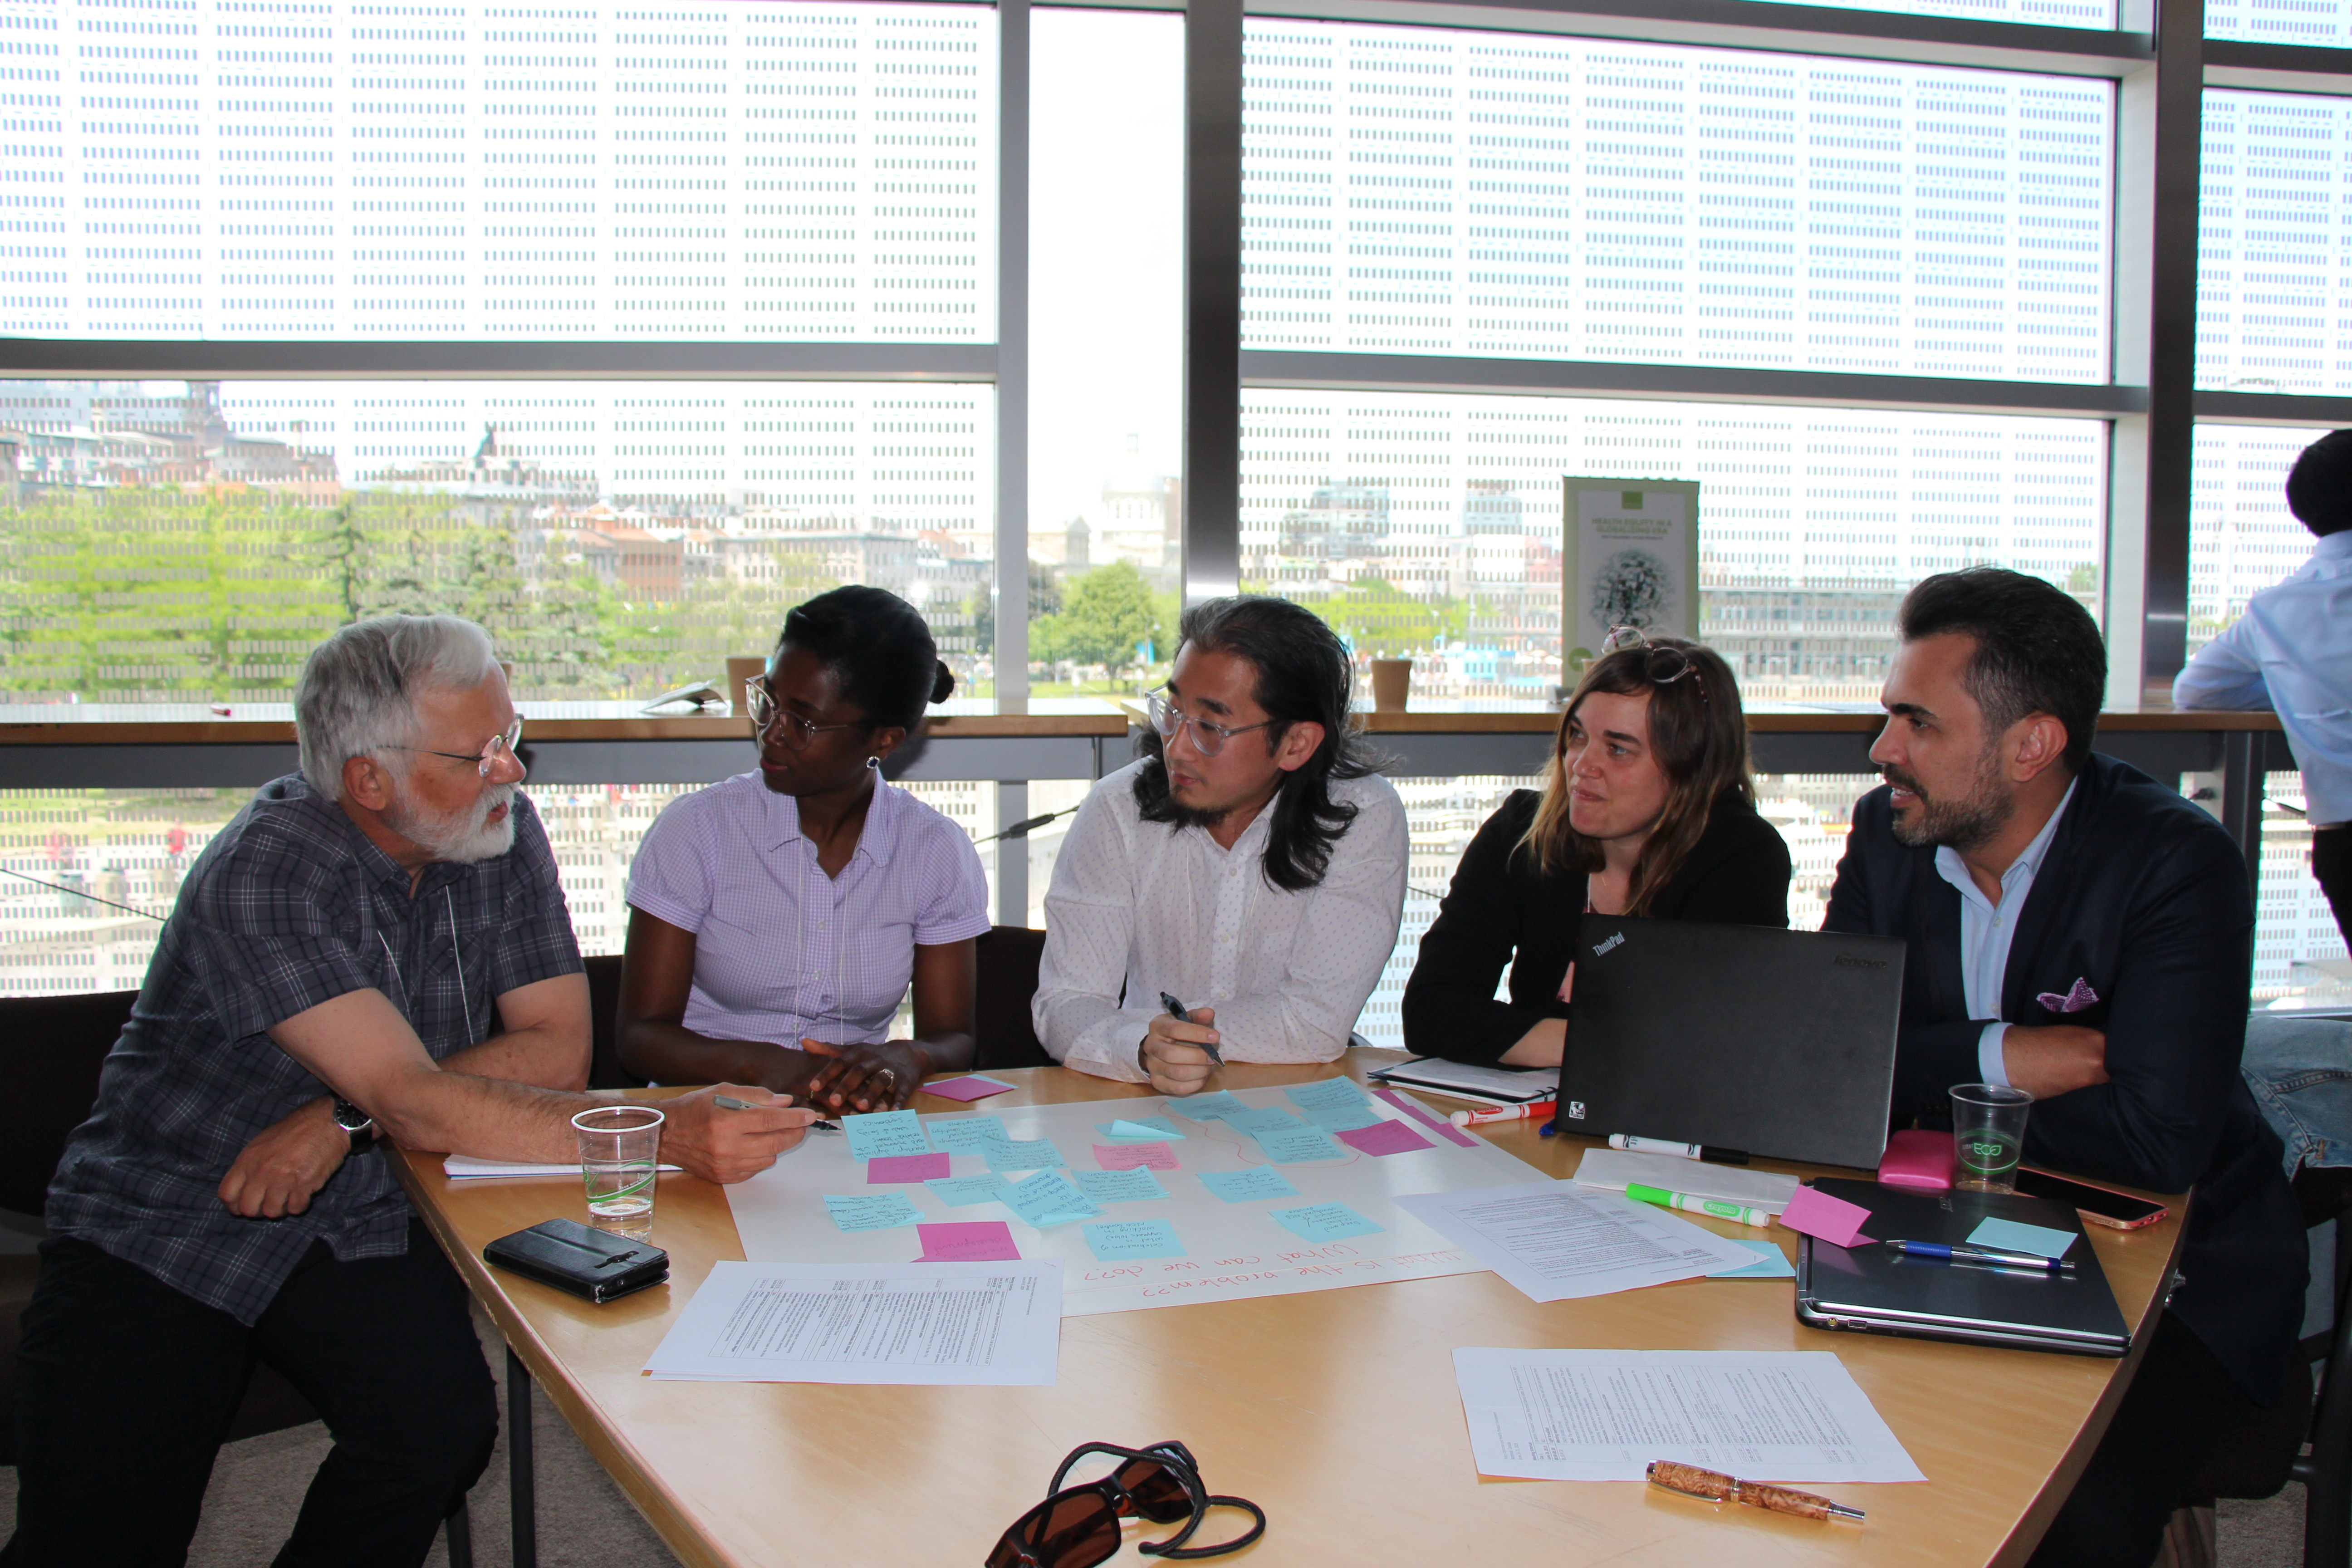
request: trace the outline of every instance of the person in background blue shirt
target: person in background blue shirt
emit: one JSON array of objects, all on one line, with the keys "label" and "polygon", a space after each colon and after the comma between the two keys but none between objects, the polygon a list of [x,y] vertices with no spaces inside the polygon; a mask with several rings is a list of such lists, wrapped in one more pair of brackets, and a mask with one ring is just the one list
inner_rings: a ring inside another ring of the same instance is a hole
[{"label": "person in background blue shirt", "polygon": [[2173,700],[2179,709],[2275,710],[2303,776],[2312,841],[2313,868],[2347,943],[2352,943],[2352,430],[2337,430],[2322,437],[2301,453],[2285,483],[2289,509],[2317,538],[2311,558],[2284,581],[2253,595],[2240,620],[2199,651],[2174,682]]}]

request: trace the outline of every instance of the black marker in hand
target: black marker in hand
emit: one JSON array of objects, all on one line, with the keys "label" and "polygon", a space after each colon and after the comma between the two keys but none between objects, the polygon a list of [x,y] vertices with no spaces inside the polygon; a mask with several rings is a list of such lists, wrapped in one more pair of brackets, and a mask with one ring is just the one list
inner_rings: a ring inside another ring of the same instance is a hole
[{"label": "black marker in hand", "polygon": [[[1190,1022],[1188,1008],[1169,992],[1163,991],[1160,994],[1160,1000],[1170,1015],[1181,1021]],[[1205,1042],[1183,1042],[1198,1045],[1220,1068],[1224,1065],[1218,1046]]]}]

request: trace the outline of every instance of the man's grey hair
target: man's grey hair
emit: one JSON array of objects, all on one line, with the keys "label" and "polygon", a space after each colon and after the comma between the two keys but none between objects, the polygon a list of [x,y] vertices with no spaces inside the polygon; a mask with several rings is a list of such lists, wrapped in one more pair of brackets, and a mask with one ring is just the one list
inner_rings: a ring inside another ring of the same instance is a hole
[{"label": "man's grey hair", "polygon": [[311,787],[331,800],[342,800],[344,761],[414,742],[415,732],[415,700],[426,690],[471,689],[488,679],[498,663],[490,636],[478,625],[457,616],[392,615],[363,620],[341,628],[307,656],[296,689],[296,722],[302,773]]}]

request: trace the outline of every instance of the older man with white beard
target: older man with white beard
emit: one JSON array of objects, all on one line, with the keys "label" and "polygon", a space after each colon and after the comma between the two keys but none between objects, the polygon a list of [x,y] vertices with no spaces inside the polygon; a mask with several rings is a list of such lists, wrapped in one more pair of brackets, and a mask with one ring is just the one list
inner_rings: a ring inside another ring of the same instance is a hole
[{"label": "older man with white beard", "polygon": [[[455,616],[387,616],[343,627],[309,657],[296,695],[302,772],[267,784],[196,860],[166,925],[131,1019],[106,1062],[95,1113],[73,1136],[50,1188],[41,1278],[23,1318],[18,1383],[19,1522],[0,1565],[180,1563],[192,1536],[215,1454],[257,1357],[282,1371],[320,1409],[334,1439],[278,1564],[418,1564],[441,1519],[482,1470],[495,1436],[496,1405],[460,1285],[372,1147],[379,1130],[413,1147],[521,1161],[576,1159],[569,1117],[588,1106],[589,993],[546,834],[520,785],[520,727],[488,634]],[[763,1089],[725,1085],[667,1102],[664,1157],[713,1181],[741,1181],[798,1141],[814,1114]],[[719,1090],[753,1105],[712,1113]]]}]

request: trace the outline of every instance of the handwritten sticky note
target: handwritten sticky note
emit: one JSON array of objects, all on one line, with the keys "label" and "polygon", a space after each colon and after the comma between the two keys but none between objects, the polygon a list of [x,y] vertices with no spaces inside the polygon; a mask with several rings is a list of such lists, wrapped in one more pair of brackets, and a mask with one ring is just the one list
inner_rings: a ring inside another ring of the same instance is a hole
[{"label": "handwritten sticky note", "polygon": [[1966,1238],[1972,1245],[2029,1253],[2052,1259],[2063,1257],[2076,1238],[2074,1233],[2001,1218],[1986,1218]]},{"label": "handwritten sticky note", "polygon": [[941,1152],[877,1157],[867,1163],[867,1182],[872,1184],[925,1182],[948,1176],[951,1168],[950,1155]]},{"label": "handwritten sticky note", "polygon": [[1329,1203],[1269,1211],[1267,1216],[1306,1240],[1320,1242],[1382,1232],[1386,1228],[1367,1219],[1343,1203]]},{"label": "handwritten sticky note", "polygon": [[1142,1167],[1160,1170],[1179,1169],[1179,1162],[1166,1142],[1151,1142],[1114,1145],[1093,1145],[1093,1153],[1097,1164],[1105,1170],[1118,1170]]},{"label": "handwritten sticky note", "polygon": [[1224,1202],[1232,1203],[1260,1199],[1300,1196],[1297,1189],[1279,1173],[1265,1167],[1235,1172],[1202,1172],[1199,1176],[1206,1188]]},{"label": "handwritten sticky note", "polygon": [[1412,1098],[1387,1089],[1374,1090],[1375,1098],[1395,1108],[1433,1131],[1459,1146],[1475,1148],[1481,1141],[1462,1129],[1454,1127],[1449,1120],[1434,1115]]},{"label": "handwritten sticky note", "polygon": [[[920,1092],[968,1102],[1011,1091],[1015,1086],[986,1076],[969,1075],[924,1085]],[[1003,1254],[1005,1259],[1017,1259],[1017,1253]]]},{"label": "handwritten sticky note", "polygon": [[1000,1119],[994,1116],[979,1116],[950,1120],[935,1119],[926,1123],[926,1131],[933,1148],[955,1153],[981,1153],[992,1144],[1001,1144],[1011,1141]]},{"label": "handwritten sticky note", "polygon": [[1371,1127],[1339,1131],[1336,1135],[1339,1141],[1364,1152],[1377,1156],[1389,1156],[1433,1147],[1431,1142],[1406,1123],[1395,1121],[1383,1121]]},{"label": "handwritten sticky note", "polygon": [[1381,1124],[1383,1118],[1367,1103],[1343,1106],[1304,1108],[1304,1113],[1309,1123],[1331,1133]]},{"label": "handwritten sticky note", "polygon": [[1871,1219],[1868,1209],[1828,1194],[1812,1186],[1800,1186],[1780,1220],[1784,1226],[1841,1247],[1850,1247],[1858,1240],[1869,1240],[1861,1234],[1861,1226]]},{"label": "handwritten sticky note", "polygon": [[841,1123],[849,1142],[850,1155],[862,1161],[898,1155],[928,1153],[933,1150],[919,1116],[910,1110],[845,1116]]},{"label": "handwritten sticky note", "polygon": [[1106,1138],[1116,1142],[1155,1142],[1171,1140],[1182,1140],[1185,1136],[1167,1116],[1122,1120],[1097,1125],[1097,1131]]},{"label": "handwritten sticky note", "polygon": [[1016,1261],[1022,1257],[1005,1221],[966,1222],[924,1223],[916,1226],[924,1249],[916,1262]]},{"label": "handwritten sticky note", "polygon": [[1041,1229],[1099,1215],[1101,1211],[1056,1170],[1042,1170],[1009,1188],[1001,1199],[1024,1222]]},{"label": "handwritten sticky note", "polygon": [[950,1206],[966,1206],[982,1202],[1001,1200],[1008,1190],[1008,1185],[999,1174],[989,1173],[931,1179],[926,1182],[926,1187]]},{"label": "handwritten sticky note", "polygon": [[1249,1109],[1246,1103],[1229,1091],[1220,1090],[1171,1101],[1171,1108],[1191,1120],[1201,1121],[1219,1120]]},{"label": "handwritten sticky note", "polygon": [[986,1160],[992,1172],[1012,1173],[1067,1165],[1050,1139],[1012,1141],[986,1145],[979,1151]]},{"label": "handwritten sticky note", "polygon": [[1319,1129],[1304,1126],[1291,1130],[1268,1131],[1258,1135],[1257,1140],[1260,1148],[1269,1159],[1277,1163],[1297,1163],[1344,1158],[1348,1152]]},{"label": "handwritten sticky note", "polygon": [[1083,1235],[1097,1260],[1108,1261],[1184,1257],[1187,1250],[1171,1224],[1163,1219],[1134,1221],[1103,1221],[1083,1226]]},{"label": "handwritten sticky note", "polygon": [[1350,1078],[1339,1077],[1288,1089],[1285,1096],[1292,1104],[1303,1110],[1361,1107],[1369,1103],[1364,1091]]},{"label": "handwritten sticky note", "polygon": [[1170,1194],[1148,1168],[1111,1171],[1072,1171],[1071,1179],[1087,1198],[1097,1204],[1168,1198]]},{"label": "handwritten sticky note", "polygon": [[892,1192],[879,1194],[826,1194],[824,1199],[829,1215],[840,1231],[852,1232],[887,1228],[919,1223],[921,1213],[903,1193]]},{"label": "handwritten sticky note", "polygon": [[1713,1279],[1774,1279],[1793,1277],[1795,1269],[1776,1242],[1744,1238],[1723,1238],[1758,1254],[1757,1261],[1744,1266],[1722,1269],[1706,1277]]},{"label": "handwritten sticky note", "polygon": [[1228,1127],[1255,1136],[1262,1132],[1297,1129],[1307,1125],[1300,1119],[1282,1107],[1265,1107],[1246,1110],[1227,1115],[1224,1120]]}]

